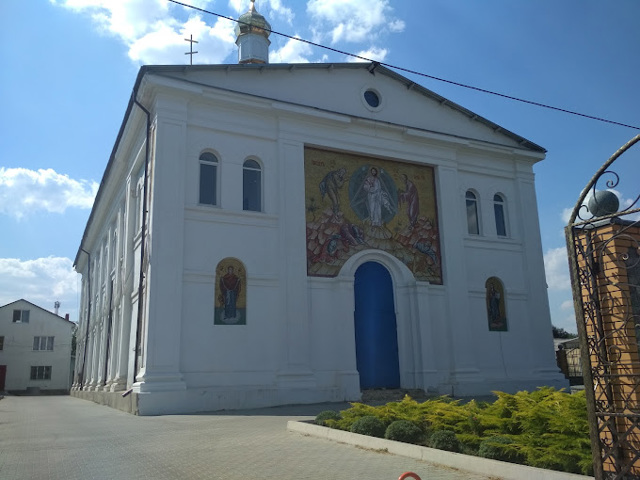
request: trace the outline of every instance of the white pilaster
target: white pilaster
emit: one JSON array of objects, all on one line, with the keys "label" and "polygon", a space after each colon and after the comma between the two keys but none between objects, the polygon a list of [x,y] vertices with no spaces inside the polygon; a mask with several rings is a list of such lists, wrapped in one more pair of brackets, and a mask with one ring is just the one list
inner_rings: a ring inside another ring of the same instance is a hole
[{"label": "white pilaster", "polygon": [[449,346],[450,378],[450,383],[454,386],[461,383],[480,381],[479,370],[476,365],[475,349],[469,326],[469,308],[467,292],[467,286],[468,282],[464,251],[464,239],[466,223],[461,214],[464,206],[464,197],[460,195],[460,183],[457,169],[449,166],[440,166],[437,170],[437,183],[439,199],[440,240],[443,252],[443,280],[446,287],[447,297],[446,303],[447,307],[446,340]]},{"label": "white pilaster", "polygon": [[[295,380],[299,386],[301,380],[312,381],[312,373],[310,369],[310,360],[307,269],[305,261],[287,261],[281,264],[280,279],[280,294],[285,326],[286,336],[283,345],[286,352],[286,357],[279,373],[279,382],[284,383]],[[306,231],[303,227],[305,223],[305,206],[303,201],[294,202],[290,199],[304,199],[304,145],[298,142],[282,141],[279,146],[281,162],[279,167],[280,183],[279,188],[280,259],[306,259]]]},{"label": "white pilaster", "polygon": [[186,137],[186,104],[159,95],[155,105],[156,123],[156,145],[150,145],[154,153],[149,170],[149,201],[148,226],[149,238],[147,255],[149,263],[146,282],[146,327],[143,331],[146,335],[143,368],[137,378],[133,389],[141,392],[159,390],[182,390],[186,388],[180,369],[180,342],[182,323],[182,285],[184,257],[184,220]]}]

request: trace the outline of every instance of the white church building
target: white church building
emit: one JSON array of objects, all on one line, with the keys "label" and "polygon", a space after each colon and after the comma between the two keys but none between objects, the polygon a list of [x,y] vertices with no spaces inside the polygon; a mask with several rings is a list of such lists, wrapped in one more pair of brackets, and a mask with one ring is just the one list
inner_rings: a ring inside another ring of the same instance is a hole
[{"label": "white church building", "polygon": [[142,415],[177,413],[360,399],[363,389],[404,388],[458,396],[566,385],[555,363],[532,166],[544,158],[546,150],[376,63],[268,64],[270,26],[252,5],[237,28],[240,62],[232,65],[144,66],[140,71],[75,260],[75,269],[83,275],[77,357],[72,394]]}]

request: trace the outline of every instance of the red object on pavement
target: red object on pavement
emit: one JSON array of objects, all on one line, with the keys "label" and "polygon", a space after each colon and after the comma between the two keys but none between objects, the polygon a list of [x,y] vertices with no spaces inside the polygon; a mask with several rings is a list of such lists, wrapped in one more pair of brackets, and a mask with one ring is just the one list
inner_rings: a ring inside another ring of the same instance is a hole
[{"label": "red object on pavement", "polygon": [[411,472],[405,472],[400,476],[398,480],[404,480],[409,478],[413,478],[415,480],[421,480],[419,476],[415,473]]}]

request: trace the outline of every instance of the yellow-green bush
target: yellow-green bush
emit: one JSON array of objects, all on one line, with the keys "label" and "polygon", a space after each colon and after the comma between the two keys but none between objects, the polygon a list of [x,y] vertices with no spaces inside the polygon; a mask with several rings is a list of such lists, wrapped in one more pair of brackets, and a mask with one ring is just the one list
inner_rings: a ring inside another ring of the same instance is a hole
[{"label": "yellow-green bush", "polygon": [[508,438],[511,443],[504,443],[502,449],[510,452],[526,465],[583,474],[592,474],[592,467],[589,434],[584,393],[570,394],[547,387],[542,387],[535,391],[512,394],[494,392],[498,399],[492,403],[470,401],[466,405],[443,396],[419,403],[407,396],[402,401],[376,407],[355,403],[349,409],[342,411],[340,419],[329,419],[325,421],[327,426],[349,431],[356,420],[364,416],[374,416],[387,428],[393,421],[406,420],[419,427],[427,438],[440,431],[448,430],[455,433],[462,451],[466,453],[476,453],[483,441],[498,436]]}]

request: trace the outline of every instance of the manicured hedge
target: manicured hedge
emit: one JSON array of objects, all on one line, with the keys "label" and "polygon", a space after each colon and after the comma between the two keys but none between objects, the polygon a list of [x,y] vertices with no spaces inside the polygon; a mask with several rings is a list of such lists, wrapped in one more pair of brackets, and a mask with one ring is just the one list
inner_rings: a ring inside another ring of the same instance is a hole
[{"label": "manicured hedge", "polygon": [[445,397],[439,397],[419,403],[407,396],[401,401],[376,407],[354,402],[352,407],[335,415],[326,414],[322,419],[323,425],[352,432],[352,427],[364,417],[369,417],[364,422],[369,429],[375,430],[375,436],[383,436],[393,424],[391,436],[395,440],[441,448],[538,467],[588,475],[593,474],[586,409],[585,392],[571,394],[548,387],[542,387],[535,391],[512,394],[494,392],[497,398],[493,403],[471,401],[465,403]]}]

